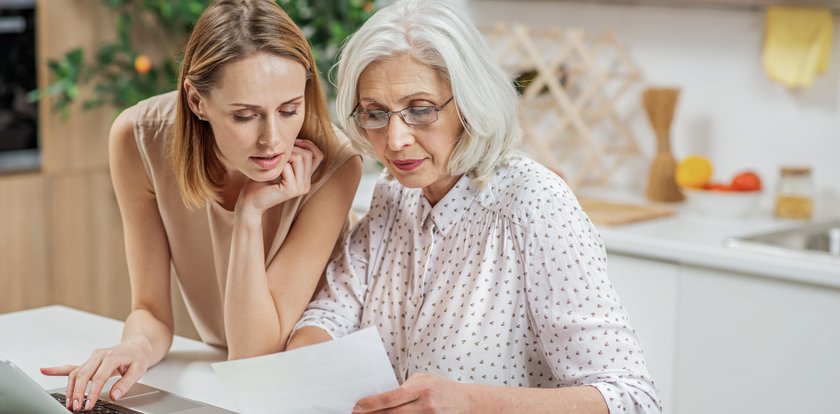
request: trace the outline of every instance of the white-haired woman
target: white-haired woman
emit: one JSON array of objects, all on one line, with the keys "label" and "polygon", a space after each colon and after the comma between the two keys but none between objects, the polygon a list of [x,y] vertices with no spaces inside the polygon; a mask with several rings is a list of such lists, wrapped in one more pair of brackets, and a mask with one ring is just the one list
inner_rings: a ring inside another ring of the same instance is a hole
[{"label": "white-haired woman", "polygon": [[359,400],[353,412],[454,412],[655,413],[661,410],[639,343],[606,273],[606,255],[599,235],[562,179],[544,167],[516,153],[515,146],[520,134],[515,114],[517,97],[510,79],[499,69],[482,37],[466,17],[444,1],[400,1],[379,11],[346,43],[338,68],[337,108],[343,128],[359,148],[375,155],[387,170],[375,188],[370,210],[347,237],[343,250],[327,267],[327,282],[298,323],[288,348],[329,340],[372,325],[378,329],[401,385],[397,390]]}]

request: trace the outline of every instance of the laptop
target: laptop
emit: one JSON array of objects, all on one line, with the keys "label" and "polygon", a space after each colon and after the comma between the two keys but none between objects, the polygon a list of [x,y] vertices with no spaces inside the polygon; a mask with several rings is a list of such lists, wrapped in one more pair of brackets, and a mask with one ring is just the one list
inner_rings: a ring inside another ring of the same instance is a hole
[{"label": "laptop", "polygon": [[[103,389],[95,408],[87,412],[108,414],[235,414],[234,412],[182,397],[147,385],[136,383],[122,399],[115,403],[110,400],[107,390]],[[0,414],[66,414],[70,411],[64,406],[64,388],[46,391],[15,365],[8,361],[0,360]]]}]

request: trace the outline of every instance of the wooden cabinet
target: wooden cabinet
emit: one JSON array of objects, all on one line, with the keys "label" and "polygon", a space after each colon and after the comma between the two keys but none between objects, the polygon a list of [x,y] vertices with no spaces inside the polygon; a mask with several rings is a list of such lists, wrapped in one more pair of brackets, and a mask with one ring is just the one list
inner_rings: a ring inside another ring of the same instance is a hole
[{"label": "wooden cabinet", "polygon": [[609,253],[610,277],[640,337],[651,372],[659,387],[665,412],[676,414],[749,413],[835,412],[840,405],[840,376],[840,353],[836,352],[840,344],[840,290],[712,269]]},{"label": "wooden cabinet", "polygon": [[55,266],[53,273],[55,284],[54,299],[56,303],[124,320],[130,310],[130,291],[120,215],[108,172],[92,172],[68,173],[51,178],[50,189],[52,199],[49,212],[52,224],[49,236],[51,242]]},{"label": "wooden cabinet", "polygon": [[46,198],[44,178],[39,174],[8,175],[0,179],[0,313],[50,304],[51,297],[49,249],[46,239],[47,226],[45,221],[46,213]]}]

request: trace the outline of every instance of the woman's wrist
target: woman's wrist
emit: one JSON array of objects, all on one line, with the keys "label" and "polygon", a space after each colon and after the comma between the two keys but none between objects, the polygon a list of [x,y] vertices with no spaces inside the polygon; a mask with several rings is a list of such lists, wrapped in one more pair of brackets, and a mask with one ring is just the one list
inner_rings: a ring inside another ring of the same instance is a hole
[{"label": "woman's wrist", "polygon": [[462,391],[465,395],[467,403],[466,412],[469,413],[475,413],[486,412],[485,407],[487,403],[486,399],[489,397],[486,394],[487,387],[475,384],[461,383]]},{"label": "woman's wrist", "polygon": [[255,207],[251,206],[246,203],[237,203],[234,210],[234,221],[237,223],[243,224],[248,228],[257,229],[261,228],[263,211],[258,211]]}]

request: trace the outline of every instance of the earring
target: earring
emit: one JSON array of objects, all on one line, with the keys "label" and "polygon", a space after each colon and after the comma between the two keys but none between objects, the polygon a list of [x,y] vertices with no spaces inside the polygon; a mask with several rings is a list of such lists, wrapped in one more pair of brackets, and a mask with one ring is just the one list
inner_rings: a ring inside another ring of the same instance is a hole
[{"label": "earring", "polygon": [[199,115],[197,115],[198,119],[201,121],[206,121],[206,119]]}]

